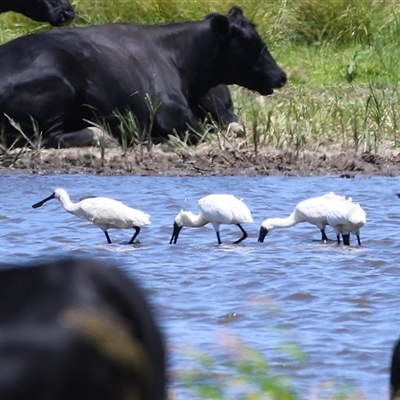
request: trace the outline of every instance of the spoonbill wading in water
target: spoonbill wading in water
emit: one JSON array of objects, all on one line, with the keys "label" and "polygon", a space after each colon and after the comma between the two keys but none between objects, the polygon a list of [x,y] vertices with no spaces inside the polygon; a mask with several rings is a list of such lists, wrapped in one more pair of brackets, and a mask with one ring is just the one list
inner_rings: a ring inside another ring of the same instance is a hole
[{"label": "spoonbill wading in water", "polygon": [[134,228],[135,232],[128,244],[133,244],[135,239],[138,235],[142,226],[150,224],[150,215],[136,209],[128,207],[121,202],[108,198],[91,196],[82,198],[79,202],[75,203],[71,202],[68,193],[63,189],[57,188],[52,195],[37,203],[31,207],[38,208],[51,199],[58,199],[61,203],[66,211],[80,218],[85,219],[102,229],[105,234],[108,243],[111,244],[112,242],[107,231],[111,228],[120,229],[127,229]]},{"label": "spoonbill wading in water", "polygon": [[321,196],[307,199],[298,203],[292,213],[287,218],[269,218],[263,221],[260,228],[258,242],[263,242],[268,232],[274,229],[291,227],[299,223],[306,222],[316,226],[320,229],[322,236],[321,240],[325,242],[329,240],[325,232],[325,227],[328,225],[327,216],[328,211],[332,209],[340,209],[340,204],[343,203],[351,202],[351,199],[347,199],[343,196],[337,195],[331,192]]},{"label": "spoonbill wading in water", "polygon": [[360,229],[366,222],[366,214],[365,212],[358,203],[354,203],[349,200],[337,207],[332,207],[327,214],[327,221],[329,225],[333,227],[337,236],[337,243],[340,244],[340,235],[342,235],[344,245],[350,245],[350,233],[353,233],[357,237],[358,245],[361,245],[360,234]]},{"label": "spoonbill wading in water", "polygon": [[217,236],[218,244],[222,244],[220,237],[219,229],[221,224],[232,224],[237,225],[244,235],[233,244],[237,244],[247,238],[247,234],[241,224],[246,223],[253,223],[251,213],[246,204],[232,195],[226,194],[213,194],[202,198],[198,202],[200,214],[196,215],[189,211],[181,210],[177,216],[175,217],[172,236],[170,240],[170,244],[177,243],[179,234],[183,226],[190,227],[201,227],[211,222]]}]

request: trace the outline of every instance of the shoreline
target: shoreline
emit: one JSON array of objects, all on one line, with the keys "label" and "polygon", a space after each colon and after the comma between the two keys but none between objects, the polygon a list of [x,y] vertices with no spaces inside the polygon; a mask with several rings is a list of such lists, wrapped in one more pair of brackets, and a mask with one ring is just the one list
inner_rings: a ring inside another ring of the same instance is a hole
[{"label": "shoreline", "polygon": [[97,147],[34,150],[26,149],[15,149],[8,153],[0,154],[0,173],[10,172],[40,174],[67,174],[82,173],[108,175],[118,175],[131,174],[147,176],[155,175],[162,176],[256,176],[280,175],[304,177],[309,176],[338,175],[349,179],[358,175],[369,176],[400,176],[400,150],[387,148],[376,152],[356,152],[352,150],[330,149],[319,147],[316,151],[305,150],[297,151],[262,148],[256,154],[253,148],[244,147],[238,150],[233,147],[221,149],[209,144],[201,144],[197,146],[172,148],[167,144],[153,145],[150,151],[144,147],[138,147],[125,151],[120,147],[102,149]]}]

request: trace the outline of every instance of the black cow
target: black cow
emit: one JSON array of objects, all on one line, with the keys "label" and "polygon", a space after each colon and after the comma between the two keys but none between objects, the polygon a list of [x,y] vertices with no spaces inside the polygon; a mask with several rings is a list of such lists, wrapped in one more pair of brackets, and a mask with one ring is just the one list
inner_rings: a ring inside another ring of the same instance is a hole
[{"label": "black cow", "polygon": [[34,266],[18,266],[0,265],[0,399],[5,400],[43,400],[47,399],[68,400],[122,400],[131,399],[164,400],[166,396],[165,356],[163,339],[140,289],[137,285],[120,270],[114,267],[106,267],[94,261],[70,259]]},{"label": "black cow", "polygon": [[390,400],[400,400],[400,340],[398,340],[395,345],[393,350],[392,357],[391,365],[390,382]]},{"label": "black cow", "polygon": [[0,0],[0,13],[10,11],[14,11],[22,14],[36,21],[43,22],[48,22],[54,26],[62,26],[66,25],[72,21],[75,14],[68,0]]},{"label": "black cow", "polygon": [[[32,125],[32,118],[37,122],[39,130],[42,134],[42,145],[49,147],[64,147],[74,143],[87,141],[82,136],[91,131],[81,129],[88,126],[88,120],[109,116],[117,109],[122,112],[129,108],[143,127],[153,126],[153,134],[164,137],[174,131],[183,134],[189,127],[196,132],[201,132],[201,127],[196,116],[199,102],[210,89],[222,84],[237,84],[265,95],[272,94],[274,88],[281,88],[286,82],[286,75],[276,63],[255,28],[254,24],[247,19],[240,8],[235,6],[225,15],[213,13],[203,20],[158,26],[135,24],[109,24],[64,30],[54,30],[19,38],[0,46],[0,116],[6,115],[26,128]],[[14,138],[5,116],[2,121],[8,144],[13,142]],[[158,109],[153,122],[149,110],[153,107]],[[120,135],[110,120],[110,127],[114,135]],[[32,138],[34,134],[28,129],[25,134]]]}]

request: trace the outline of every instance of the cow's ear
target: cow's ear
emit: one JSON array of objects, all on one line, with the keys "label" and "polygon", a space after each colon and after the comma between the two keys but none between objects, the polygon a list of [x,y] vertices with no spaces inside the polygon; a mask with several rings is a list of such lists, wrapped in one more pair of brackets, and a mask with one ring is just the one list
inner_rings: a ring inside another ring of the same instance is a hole
[{"label": "cow's ear", "polygon": [[215,14],[210,17],[211,21],[211,26],[214,33],[218,36],[225,37],[229,35],[231,30],[230,23],[227,17],[223,15],[217,14]]},{"label": "cow's ear", "polygon": [[230,15],[236,18],[240,16],[244,17],[243,16],[243,12],[242,9],[238,6],[233,6],[228,13],[228,15]]}]

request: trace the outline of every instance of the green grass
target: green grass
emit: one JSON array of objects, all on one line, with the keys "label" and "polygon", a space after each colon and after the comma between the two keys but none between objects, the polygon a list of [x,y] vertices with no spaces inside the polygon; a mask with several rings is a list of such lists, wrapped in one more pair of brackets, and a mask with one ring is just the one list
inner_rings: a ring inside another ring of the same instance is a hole
[{"label": "green grass", "polygon": [[[400,58],[400,3],[394,0],[329,0],[322,2],[318,0],[271,0],[266,2],[247,0],[241,4],[246,14],[257,23],[259,32],[267,42],[272,53],[281,66],[287,71],[289,78],[287,86],[274,95],[261,99],[258,95],[233,86],[232,91],[237,112],[247,134],[245,142],[257,149],[265,145],[283,149],[315,149],[321,146],[371,151],[378,151],[381,145],[392,147],[398,146],[399,73],[398,62]],[[226,12],[233,3],[224,0],[182,1],[158,0],[75,0],[73,4],[78,12],[73,26],[81,26],[105,22],[126,21],[149,23],[161,23],[202,18],[211,11]],[[49,29],[47,25],[34,22],[13,12],[0,16],[0,43],[24,34]]]}]

